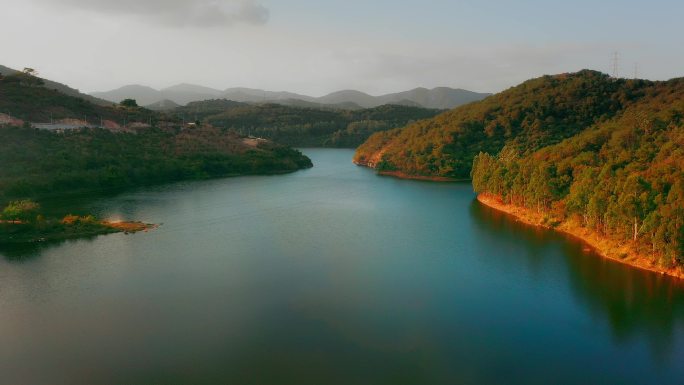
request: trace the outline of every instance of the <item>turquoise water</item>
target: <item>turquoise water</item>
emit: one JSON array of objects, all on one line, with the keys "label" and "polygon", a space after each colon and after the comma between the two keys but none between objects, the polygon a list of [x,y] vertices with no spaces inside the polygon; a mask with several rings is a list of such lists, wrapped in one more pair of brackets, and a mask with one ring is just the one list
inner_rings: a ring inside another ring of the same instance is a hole
[{"label": "turquoise water", "polygon": [[131,235],[117,234],[32,248],[0,248],[0,383],[17,384],[167,384],[439,384],[562,383],[676,384],[684,382],[684,286],[672,279],[602,260],[563,235],[524,226],[477,203],[469,184],[435,184],[382,177],[350,163],[352,150],[305,150],[315,163],[315,168],[283,176],[233,178],[149,188],[86,204],[83,209],[107,218],[131,219],[164,224],[156,231]]}]

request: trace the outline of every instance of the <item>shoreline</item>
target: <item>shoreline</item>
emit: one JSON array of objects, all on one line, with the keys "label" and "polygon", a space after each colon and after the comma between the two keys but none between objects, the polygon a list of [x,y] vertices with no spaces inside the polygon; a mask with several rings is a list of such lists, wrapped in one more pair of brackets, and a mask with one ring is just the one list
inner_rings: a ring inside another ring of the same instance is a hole
[{"label": "shoreline", "polygon": [[624,244],[600,235],[593,230],[574,225],[566,221],[561,222],[556,228],[542,223],[543,218],[538,214],[526,208],[504,203],[497,197],[487,194],[478,194],[477,200],[485,206],[513,217],[519,222],[529,225],[557,231],[568,235],[585,244],[602,257],[622,264],[675,278],[684,279],[684,271],[680,268],[664,268],[654,264],[652,259],[633,250],[628,241]]},{"label": "shoreline", "polygon": [[128,233],[145,232],[155,229],[160,226],[156,224],[150,224],[141,222],[121,221],[101,221],[100,223],[104,226],[114,230],[128,234]]},{"label": "shoreline", "polygon": [[401,179],[411,180],[426,181],[443,183],[462,182],[469,182],[469,179],[458,179],[446,177],[434,176],[428,176],[407,174],[403,172],[399,171],[378,171],[373,167],[366,163],[353,161],[351,162],[360,167],[364,167],[376,170],[377,174],[381,176],[386,176]]},{"label": "shoreline", "polygon": [[33,224],[19,223],[14,222],[10,223],[4,222],[2,228],[0,228],[0,245],[23,244],[28,244],[48,242],[55,242],[75,239],[86,238],[116,233],[131,234],[153,230],[159,227],[159,225],[140,222],[126,221],[93,221],[83,217],[72,216],[68,216],[57,224],[53,224],[43,228],[37,227]]},{"label": "shoreline", "polygon": [[452,182],[465,182],[469,180],[461,180],[452,178],[435,176],[429,176],[413,175],[404,173],[400,171],[382,171],[377,173],[379,175],[392,177],[400,179],[413,180],[425,181],[445,183]]}]

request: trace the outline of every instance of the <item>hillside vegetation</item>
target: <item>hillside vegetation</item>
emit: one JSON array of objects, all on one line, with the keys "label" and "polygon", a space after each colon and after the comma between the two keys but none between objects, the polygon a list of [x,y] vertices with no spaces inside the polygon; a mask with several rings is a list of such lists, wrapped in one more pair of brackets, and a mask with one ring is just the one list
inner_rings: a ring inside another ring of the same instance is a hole
[{"label": "hillside vegetation", "polygon": [[[64,84],[46,79],[41,79],[42,83],[41,86],[47,89],[54,90],[65,95],[77,97],[98,105],[105,106],[111,106],[112,102],[98,98],[81,92]],[[0,65],[0,77],[5,76],[10,76],[19,74],[23,71],[20,71]]]},{"label": "hillside vegetation", "polygon": [[549,224],[571,223],[630,246],[634,250],[665,267],[682,266],[684,260],[684,78],[652,84],[642,89],[640,101],[632,104],[613,119],[601,122],[573,137],[556,144],[526,154],[511,144],[498,154],[481,153],[475,159],[472,174],[475,192],[494,194],[507,203],[530,209],[544,216]]},{"label": "hillside vegetation", "polygon": [[190,103],[173,111],[174,119],[199,120],[220,127],[233,130],[242,134],[266,138],[288,145],[302,147],[341,147],[354,148],[361,144],[373,133],[404,126],[412,122],[433,117],[438,114],[439,110],[397,105],[386,105],[368,109],[352,110],[287,106],[278,104],[265,104],[253,105],[226,100],[209,100],[207,101]]},{"label": "hillside vegetation", "polygon": [[631,258],[630,263],[645,267],[656,265],[666,269],[678,269],[684,262],[684,79],[675,79],[667,82],[615,79],[594,71],[582,71],[577,73],[543,77],[529,81],[480,102],[467,105],[401,129],[375,134],[356,151],[355,162],[386,171],[394,171],[409,176],[430,176],[472,180],[475,191],[485,200],[494,199],[531,221],[604,243],[602,253],[620,259]]},{"label": "hillside vegetation", "polygon": [[472,103],[444,113],[432,119],[420,121],[406,127],[376,134],[370,137],[357,151],[354,158],[355,162],[377,168],[382,171],[400,171],[408,175],[448,177],[458,179],[469,179],[473,159],[481,151],[497,154],[507,144],[523,152],[537,149],[560,141],[576,134],[596,123],[609,120],[629,105],[643,96],[646,88],[653,85],[648,81],[615,80],[598,72],[582,71],[578,73],[543,77],[529,81],[479,102]]},{"label": "hillside vegetation", "polygon": [[156,129],[150,129],[136,133],[114,133],[101,129],[87,129],[60,134],[51,132],[9,127],[0,129],[0,165],[0,200],[12,198],[35,197],[85,191],[108,191],[143,185],[182,180],[234,175],[281,173],[311,167],[311,161],[298,151],[270,142],[265,142],[253,145],[239,135],[214,128],[199,128],[173,133]]},{"label": "hillside vegetation", "polygon": [[57,90],[44,87],[43,80],[38,78],[21,73],[8,76],[0,77],[0,113],[8,113],[25,121],[42,122],[66,118],[85,119],[92,123],[99,123],[100,119],[113,120],[119,122],[137,120],[143,121],[156,120],[158,116],[156,112],[141,108],[132,109],[114,105],[102,106],[76,96],[67,95]]},{"label": "hillside vegetation", "polygon": [[92,103],[79,97],[66,95],[56,90],[44,87],[44,80],[21,73],[0,78],[0,113],[10,114],[16,118],[33,122],[49,122],[67,118],[85,120],[97,126],[104,120],[111,120],[120,125],[132,122],[155,123],[159,121],[169,122],[179,126],[183,121],[207,123],[245,135],[250,135],[270,139],[285,145],[304,147],[339,147],[354,148],[361,144],[373,133],[404,126],[415,121],[433,117],[438,114],[439,110],[397,105],[387,105],[366,109],[345,109],[303,106],[288,106],[280,104],[249,104],[223,99],[215,99],[190,103],[186,106],[174,108],[173,102],[148,106],[156,111],[141,107],[129,108],[120,104],[107,106]]},{"label": "hillside vegetation", "polygon": [[[138,107],[134,100],[127,100],[116,106],[102,106],[43,87],[43,80],[25,72],[0,78],[0,110],[26,120],[23,127],[0,125],[0,231],[0,244],[46,242],[118,232],[144,231],[154,226],[135,222],[111,223],[89,216],[79,217],[51,211],[48,218],[39,201],[61,202],[68,194],[109,194],[133,187],[184,180],[240,175],[285,173],[313,166],[310,159],[297,150],[265,140],[250,139],[235,132],[200,124],[186,127],[162,114]],[[129,127],[114,132],[99,128],[84,128],[59,132],[30,128],[30,122],[64,118],[82,118],[92,123],[106,120],[127,121],[146,121],[152,124]]]},{"label": "hillside vegetation", "polygon": [[0,79],[0,111],[11,111],[12,115],[30,121],[80,117],[122,120],[152,121],[153,127],[114,133],[104,129],[81,129],[61,133],[18,127],[0,127],[0,204],[14,198],[32,198],[86,191],[108,191],[143,185],[189,179],[196,179],[232,175],[281,173],[311,166],[311,161],[298,151],[269,141],[252,141],[237,133],[208,126],[185,128],[166,119],[163,129],[155,127],[156,122],[167,117],[156,112],[133,106],[102,106],[40,86],[40,79],[24,74],[17,74]]}]

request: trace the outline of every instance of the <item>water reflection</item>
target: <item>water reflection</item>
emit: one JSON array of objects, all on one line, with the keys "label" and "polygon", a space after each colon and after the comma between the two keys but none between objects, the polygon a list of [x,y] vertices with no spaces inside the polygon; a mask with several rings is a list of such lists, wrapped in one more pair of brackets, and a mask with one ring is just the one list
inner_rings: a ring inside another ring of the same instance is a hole
[{"label": "water reflection", "polygon": [[[684,284],[678,280],[659,274],[630,267],[601,257],[573,237],[518,222],[515,218],[474,201],[470,208],[471,217],[478,226],[501,240],[523,243],[529,252],[506,254],[506,258],[528,258],[515,263],[527,264],[531,272],[550,258],[560,258],[566,268],[564,274],[556,279],[565,279],[575,298],[593,317],[609,325],[614,341],[622,345],[646,336],[655,358],[660,361],[667,359],[672,352],[676,327],[684,326]],[[544,253],[560,244],[562,253]]]},{"label": "water reflection", "polygon": [[65,245],[72,242],[85,241],[93,241],[101,235],[96,235],[94,236],[88,236],[80,237],[77,239],[55,240],[40,242],[21,243],[13,244],[6,244],[0,243],[0,257],[2,257],[9,262],[18,263],[24,262],[41,257],[47,250]]},{"label": "water reflection", "polygon": [[583,254],[581,245],[554,233],[517,224],[509,218],[473,204],[473,192],[468,184],[419,183],[379,177],[348,162],[353,152],[342,150],[307,150],[318,167],[286,176],[237,178],[189,183],[136,191],[92,204],[87,210],[101,217],[113,216],[166,224],[154,231],[127,236],[123,234],[1,251],[0,271],[0,383],[184,383],[317,384],[352,383],[478,384],[679,383],[684,370],[675,359],[682,356],[681,288],[664,279]]}]

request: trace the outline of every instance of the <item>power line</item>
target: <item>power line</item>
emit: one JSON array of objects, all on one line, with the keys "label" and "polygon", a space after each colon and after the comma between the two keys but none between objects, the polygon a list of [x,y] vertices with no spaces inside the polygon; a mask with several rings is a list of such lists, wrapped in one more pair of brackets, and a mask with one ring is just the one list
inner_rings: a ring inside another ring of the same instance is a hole
[{"label": "power line", "polygon": [[634,66],[634,78],[635,80],[638,79],[638,72],[639,68],[638,67],[638,63],[635,63]]},{"label": "power line", "polygon": [[619,52],[615,51],[613,54],[611,61],[611,65],[612,77],[616,79],[619,78]]}]

